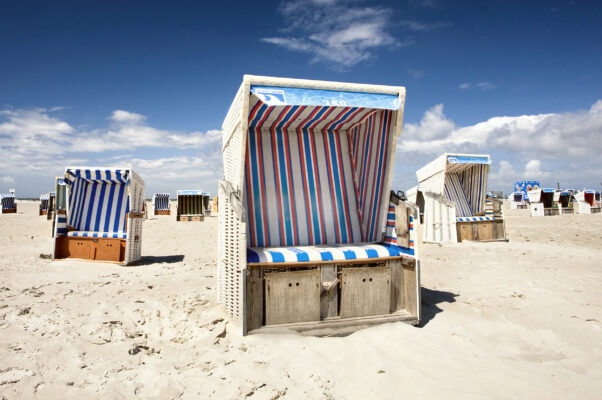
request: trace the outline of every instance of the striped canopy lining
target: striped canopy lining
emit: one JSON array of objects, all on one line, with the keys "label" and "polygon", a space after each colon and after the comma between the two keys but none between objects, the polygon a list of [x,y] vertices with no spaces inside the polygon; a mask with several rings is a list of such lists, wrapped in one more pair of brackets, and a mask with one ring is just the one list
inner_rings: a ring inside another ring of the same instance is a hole
[{"label": "striped canopy lining", "polygon": [[2,208],[5,209],[14,209],[16,208],[15,197],[13,194],[1,194],[0,196]]},{"label": "striped canopy lining", "polygon": [[379,218],[386,209],[381,209],[391,124],[394,113],[388,110],[374,110],[350,107],[310,106],[267,106],[251,95],[248,137],[245,162],[245,195],[249,219],[247,236],[249,247],[291,246],[370,242],[380,240]]},{"label": "striped canopy lining", "polygon": [[155,194],[154,197],[154,204],[155,210],[169,210],[170,208],[169,202],[170,196],[170,194]]},{"label": "striped canopy lining", "polygon": [[198,216],[203,215],[203,200],[204,196],[201,194],[196,195],[178,195],[178,215],[187,215]]},{"label": "striped canopy lining", "polygon": [[68,226],[77,231],[92,233],[101,233],[103,237],[114,237],[114,235],[126,233],[126,216],[130,208],[128,192],[129,176],[128,171],[92,170],[68,170],[65,174],[69,188],[69,209],[67,221]]},{"label": "striped canopy lining", "polygon": [[446,171],[444,185],[444,193],[447,198],[455,204],[457,217],[470,217],[485,210],[485,202],[487,182],[487,176],[489,168],[488,164],[448,164]]}]

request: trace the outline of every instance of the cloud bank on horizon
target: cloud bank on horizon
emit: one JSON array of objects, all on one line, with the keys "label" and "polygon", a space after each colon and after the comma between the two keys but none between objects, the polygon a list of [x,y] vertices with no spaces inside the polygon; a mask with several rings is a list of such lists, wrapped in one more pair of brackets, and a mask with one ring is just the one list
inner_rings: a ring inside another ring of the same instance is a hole
[{"label": "cloud bank on horizon", "polygon": [[[483,153],[491,154],[493,162],[488,189],[508,191],[515,179],[530,179],[539,180],[548,186],[555,187],[557,181],[564,188],[581,188],[589,182],[595,182],[599,177],[599,157],[602,152],[602,141],[600,137],[602,130],[602,100],[598,100],[587,110],[579,110],[571,112],[513,116],[497,116],[470,126],[458,126],[443,113],[443,104],[436,105],[426,111],[419,123],[406,123],[397,146],[398,158],[418,168],[444,152]],[[412,186],[416,183],[409,183],[404,189]]]},{"label": "cloud bank on horizon", "polygon": [[[147,124],[145,115],[118,109],[111,113],[106,127],[91,129],[76,127],[59,117],[60,108],[37,109],[0,109],[0,182],[4,185],[18,185],[26,181],[33,182],[40,192],[49,191],[53,176],[62,175],[65,166],[109,166],[130,165],[140,173],[147,182],[147,195],[157,192],[191,188],[201,188],[215,193],[217,182],[223,174],[221,151],[222,138],[219,129],[202,132],[178,132],[155,128]],[[564,188],[579,188],[599,178],[599,156],[602,152],[602,142],[598,139],[602,128],[602,100],[598,100],[589,109],[562,113],[493,117],[470,126],[457,126],[443,111],[443,104],[436,105],[426,111],[419,123],[404,123],[403,133],[397,144],[397,162],[394,184],[395,188],[406,189],[415,185],[415,170],[444,152],[479,153],[491,154],[493,162],[488,189],[508,191],[515,179],[534,179],[553,187],[558,180]]]},{"label": "cloud bank on horizon", "polygon": [[[73,126],[56,115],[60,108],[37,108],[31,109],[0,110],[0,182],[17,186],[26,180],[41,193],[51,190],[53,176],[62,176],[66,166],[132,166],[146,181],[147,196],[159,191],[175,191],[181,189],[196,189],[211,190],[215,195],[218,180],[223,174],[221,151],[221,131],[215,130],[204,132],[179,132],[155,128],[147,124],[145,115],[116,109],[108,118],[107,127],[92,129]],[[26,196],[36,196],[38,193],[25,193]]]}]

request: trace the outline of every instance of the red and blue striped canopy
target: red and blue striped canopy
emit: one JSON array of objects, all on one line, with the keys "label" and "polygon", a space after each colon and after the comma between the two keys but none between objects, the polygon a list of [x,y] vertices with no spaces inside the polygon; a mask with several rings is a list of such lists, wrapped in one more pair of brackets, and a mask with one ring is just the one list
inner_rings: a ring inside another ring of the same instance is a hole
[{"label": "red and blue striped canopy", "polygon": [[245,190],[248,215],[248,245],[252,247],[293,246],[368,242],[382,240],[383,227],[379,225],[383,211],[382,198],[385,187],[385,172],[389,166],[388,160],[393,112],[388,110],[343,106],[285,105],[268,105],[252,94],[248,122],[249,127],[245,163]]}]

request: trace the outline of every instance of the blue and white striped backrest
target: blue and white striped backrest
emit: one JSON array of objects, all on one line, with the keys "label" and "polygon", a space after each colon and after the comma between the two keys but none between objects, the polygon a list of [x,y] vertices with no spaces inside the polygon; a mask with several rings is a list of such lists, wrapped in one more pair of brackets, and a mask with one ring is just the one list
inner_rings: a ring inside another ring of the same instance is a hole
[{"label": "blue and white striped backrest", "polygon": [[155,210],[169,210],[170,208],[169,204],[170,194],[168,193],[158,193],[154,195],[154,204]]},{"label": "blue and white striped backrest", "polygon": [[468,202],[466,194],[463,188],[458,175],[459,174],[449,173],[445,175],[444,190],[445,196],[455,204],[456,212],[457,217],[465,217],[474,216]]},{"label": "blue and white striped backrest", "polygon": [[2,194],[1,196],[0,194],[2,206],[3,209],[14,209],[15,207],[15,196],[12,194]]},{"label": "blue and white striped backrest", "polygon": [[69,170],[66,174],[67,181],[70,186],[68,220],[68,226],[80,231],[107,232],[126,232],[126,216],[129,211],[129,201],[128,192],[129,178],[127,171],[79,170]]}]

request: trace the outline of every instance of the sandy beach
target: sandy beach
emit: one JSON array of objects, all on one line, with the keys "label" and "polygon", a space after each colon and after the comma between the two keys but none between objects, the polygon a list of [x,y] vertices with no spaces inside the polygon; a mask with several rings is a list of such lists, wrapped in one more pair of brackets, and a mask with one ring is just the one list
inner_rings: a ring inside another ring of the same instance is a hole
[{"label": "sandy beach", "polygon": [[124,398],[189,399],[395,399],[404,398],[489,399],[573,399],[599,398],[602,391],[602,214],[531,218],[527,210],[504,210],[509,242],[422,245],[422,284],[423,322],[419,328],[397,322],[364,329],[343,337],[316,337],[286,334],[240,336],[216,302],[217,218],[206,218],[202,223],[177,223],[174,216],[149,217],[144,223],[142,263],[132,267],[72,260],[51,262],[51,222],[37,216],[38,202],[19,202],[19,214],[0,216],[0,399]]}]

